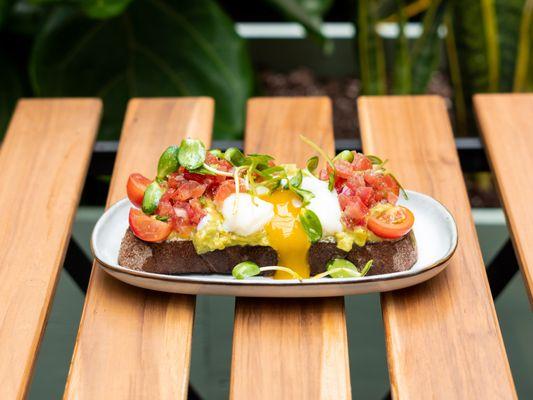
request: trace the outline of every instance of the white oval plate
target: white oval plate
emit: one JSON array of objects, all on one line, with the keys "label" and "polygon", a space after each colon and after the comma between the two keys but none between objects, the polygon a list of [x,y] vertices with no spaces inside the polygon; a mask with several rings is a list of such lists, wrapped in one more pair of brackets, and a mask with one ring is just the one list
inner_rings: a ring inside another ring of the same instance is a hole
[{"label": "white oval plate", "polygon": [[441,203],[426,195],[412,191],[407,191],[410,200],[401,199],[398,203],[409,208],[415,214],[415,223],[413,228],[418,248],[418,260],[412,268],[407,271],[356,278],[343,278],[339,279],[325,278],[300,282],[295,280],[276,280],[264,277],[256,277],[244,280],[236,280],[230,275],[213,274],[209,275],[190,274],[186,275],[167,275],[131,270],[117,264],[120,243],[128,226],[128,215],[131,205],[127,198],[116,203],[105,212],[96,224],[91,237],[91,248],[94,256],[102,269],[119,280],[135,286],[164,292],[205,295],[222,295],[252,297],[320,297],[339,296],[388,291],[399,289],[418,284],[431,278],[443,270],[456,248],[458,238],[456,224],[451,214]]}]

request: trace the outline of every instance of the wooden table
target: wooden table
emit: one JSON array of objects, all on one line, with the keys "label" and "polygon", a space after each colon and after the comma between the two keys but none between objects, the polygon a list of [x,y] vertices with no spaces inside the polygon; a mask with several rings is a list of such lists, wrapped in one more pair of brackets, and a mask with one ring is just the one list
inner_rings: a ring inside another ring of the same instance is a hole
[{"label": "wooden table", "polygon": [[[444,102],[436,96],[363,98],[358,102],[364,151],[384,156],[405,186],[428,193],[444,203],[456,217],[461,243],[448,268],[439,276],[418,286],[381,296],[392,393],[393,398],[516,398],[515,390],[482,260]],[[31,378],[31,372],[53,294],[97,128],[101,106],[98,100],[42,100],[20,101],[0,152],[0,210],[3,222],[0,237],[0,387],[1,399],[24,398]],[[161,294],[128,286],[93,268],[64,397],[68,399],[186,399],[195,303],[194,296]],[[343,298],[295,300],[236,299],[230,396],[236,399],[297,398],[343,399],[357,397],[357,388],[350,385],[347,332],[345,316]],[[108,206],[124,196],[126,178],[134,170],[153,177],[158,156],[165,147],[188,135],[210,142],[214,105],[210,98],[133,99],[128,106],[108,198]],[[297,137],[305,133],[331,154],[334,148],[330,100],[316,98],[265,98],[249,100],[245,144],[246,151],[272,152],[281,161],[295,160],[302,163],[310,152]],[[525,255],[522,264],[532,266]]]}]

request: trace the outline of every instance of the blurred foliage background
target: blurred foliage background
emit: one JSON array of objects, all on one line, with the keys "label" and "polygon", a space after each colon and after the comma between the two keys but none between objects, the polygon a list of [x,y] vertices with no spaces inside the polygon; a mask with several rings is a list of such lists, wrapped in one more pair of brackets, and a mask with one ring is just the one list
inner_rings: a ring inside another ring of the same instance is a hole
[{"label": "blurred foliage background", "polygon": [[[216,99],[215,136],[219,139],[234,139],[242,137],[246,98],[258,93],[256,76],[245,41],[237,35],[234,24],[222,5],[213,0],[0,0],[0,132],[4,131],[18,97],[45,96],[95,96],[105,99],[105,112],[99,139],[116,139],[119,135],[122,118],[128,99],[137,96],[184,96],[207,95]],[[354,23],[357,32],[354,38],[357,70],[355,74],[361,82],[361,93],[370,95],[385,94],[425,93],[433,73],[445,64],[445,73],[453,87],[453,111],[457,134],[464,135],[475,132],[471,108],[471,94],[485,92],[533,91],[533,0],[336,0],[347,4],[346,20]],[[333,44],[321,34],[322,18],[334,4],[334,0],[262,0],[262,5],[279,14],[280,19],[299,22],[327,55]],[[395,22],[399,30],[392,50],[387,50],[377,28],[381,22]],[[423,26],[422,34],[415,39],[407,39],[406,25],[414,20]]]}]

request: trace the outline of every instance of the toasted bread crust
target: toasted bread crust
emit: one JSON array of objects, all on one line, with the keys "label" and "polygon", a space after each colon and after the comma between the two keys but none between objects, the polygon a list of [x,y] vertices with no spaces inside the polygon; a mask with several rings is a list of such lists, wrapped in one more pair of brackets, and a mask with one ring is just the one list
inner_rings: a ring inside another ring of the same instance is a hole
[{"label": "toasted bread crust", "polygon": [[[122,241],[119,253],[119,265],[135,270],[171,275],[184,274],[231,274],[232,268],[241,261],[252,261],[261,266],[276,265],[278,260],[277,253],[272,248],[263,246],[235,246],[202,254],[197,254],[191,241],[173,241],[161,243],[148,243],[139,239],[128,229]],[[334,242],[319,242],[312,245],[308,254],[308,258],[312,275],[325,271],[327,262],[336,258],[346,258],[360,268],[370,259],[374,260],[368,275],[375,275],[408,270],[414,265],[417,259],[417,253],[414,235],[411,233],[395,241],[385,241],[377,243],[370,243],[362,247],[354,246],[349,253],[339,249]]]}]

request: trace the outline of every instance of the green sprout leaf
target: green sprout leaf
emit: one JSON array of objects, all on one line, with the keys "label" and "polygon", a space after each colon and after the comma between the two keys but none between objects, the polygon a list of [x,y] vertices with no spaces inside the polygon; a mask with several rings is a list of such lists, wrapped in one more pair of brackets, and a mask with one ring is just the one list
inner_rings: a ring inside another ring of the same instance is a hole
[{"label": "green sprout leaf", "polygon": [[306,167],[309,172],[312,173],[315,171],[318,166],[319,160],[318,156],[313,156],[307,160]]},{"label": "green sprout leaf", "polygon": [[335,182],[335,176],[334,172],[330,172],[328,176],[328,190],[331,191],[333,190]]},{"label": "green sprout leaf", "polygon": [[372,155],[366,155],[366,157],[370,160],[373,165],[381,165],[385,162],[382,159],[376,156]]},{"label": "green sprout leaf", "polygon": [[142,210],[144,213],[149,215],[154,213],[158,206],[160,199],[163,194],[163,190],[160,186],[157,181],[154,181],[146,188],[143,199],[142,206]]},{"label": "green sprout leaf", "polygon": [[259,267],[256,263],[249,261],[245,261],[236,265],[232,270],[232,274],[235,278],[240,280],[248,278],[254,276],[259,275],[261,271]]},{"label": "green sprout leaf", "polygon": [[299,188],[302,182],[303,176],[302,177],[302,172],[303,171],[299,170],[298,171],[290,180],[290,184],[292,187]]},{"label": "green sprout leaf", "polygon": [[330,276],[334,278],[341,278],[360,277],[363,275],[359,272],[354,264],[349,261],[345,259],[340,259],[335,259],[331,261],[327,264],[327,271],[330,272]]},{"label": "green sprout leaf", "polygon": [[219,149],[212,149],[208,152],[216,157],[220,158],[224,158],[224,153]]},{"label": "green sprout leaf", "polygon": [[158,165],[157,174],[157,178],[161,180],[166,178],[170,174],[174,172],[178,169],[179,165],[178,156],[179,150],[179,146],[170,146],[163,152],[159,160]]},{"label": "green sprout leaf", "polygon": [[354,157],[354,155],[352,151],[348,150],[345,150],[341,152],[334,157],[333,161],[340,159],[344,160],[351,163],[353,161]]},{"label": "green sprout leaf", "polygon": [[187,139],[182,140],[179,151],[178,156],[178,160],[180,165],[191,171],[201,167],[204,163],[206,156],[206,150],[204,144],[200,140],[187,138]]},{"label": "green sprout leaf", "polygon": [[373,259],[369,260],[361,270],[361,276],[365,276],[368,272],[372,266],[373,264]]},{"label": "green sprout leaf", "polygon": [[245,156],[244,155],[239,149],[234,147],[231,147],[226,150],[224,154],[224,158],[234,166],[239,167],[245,164],[246,160]]},{"label": "green sprout leaf", "polygon": [[300,212],[299,218],[303,228],[312,244],[318,241],[322,238],[322,228],[321,223],[317,215],[313,211],[306,208],[302,208]]}]

